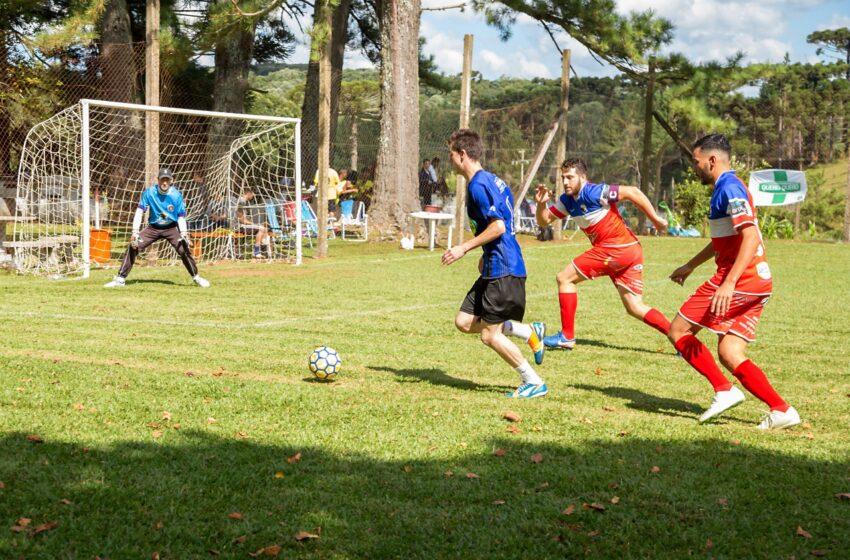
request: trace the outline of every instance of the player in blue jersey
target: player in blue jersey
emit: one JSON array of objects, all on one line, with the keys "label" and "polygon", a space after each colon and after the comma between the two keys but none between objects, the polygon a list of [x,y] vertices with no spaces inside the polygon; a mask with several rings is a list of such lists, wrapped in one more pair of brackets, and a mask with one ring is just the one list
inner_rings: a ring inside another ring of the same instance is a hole
[{"label": "player in blue jersey", "polygon": [[483,146],[480,136],[472,130],[460,129],[452,134],[449,143],[452,165],[467,181],[467,212],[475,237],[446,251],[442,257],[442,264],[450,265],[475,248],[482,247],[483,254],[479,262],[480,276],[468,292],[455,319],[455,326],[464,333],[479,334],[482,342],[494,350],[520,374],[519,388],[506,395],[515,398],[532,398],[546,396],[548,388],[517,347],[506,335],[524,338],[534,352],[537,365],[542,362],[544,350],[542,340],[546,329],[542,323],[524,324],[526,270],[521,251],[513,230],[513,197],[507,184],[495,175],[483,169],[480,160],[483,153]]},{"label": "player in blue jersey", "polygon": [[[143,191],[140,202],[134,216],[130,243],[117,276],[104,286],[110,288],[125,286],[125,280],[132,268],[139,252],[160,239],[166,239],[174,247],[193,280],[199,287],[208,288],[211,284],[198,274],[197,266],[189,248],[189,235],[186,219],[186,209],[182,193],[172,184],[173,176],[169,168],[163,168],[159,171],[157,184],[150,186]],[[148,225],[140,232],[143,216],[148,211]]]}]

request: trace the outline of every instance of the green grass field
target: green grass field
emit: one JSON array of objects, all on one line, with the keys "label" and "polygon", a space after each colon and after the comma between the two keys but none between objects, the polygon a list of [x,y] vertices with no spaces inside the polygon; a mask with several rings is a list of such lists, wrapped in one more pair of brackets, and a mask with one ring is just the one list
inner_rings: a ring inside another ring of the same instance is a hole
[{"label": "green grass field", "polygon": [[[549,354],[540,370],[550,386],[549,397],[528,402],[509,401],[501,396],[516,383],[515,373],[474,337],[455,332],[452,318],[476,272],[477,254],[443,269],[437,251],[402,252],[383,245],[332,244],[332,258],[303,265],[225,264],[201,268],[213,289],[195,289],[182,268],[136,268],[123,292],[100,288],[114,271],[97,271],[91,281],[55,281],[0,275],[0,371],[0,558],[245,558],[260,551],[283,558],[450,558],[629,557],[804,558],[812,554],[845,559],[850,549],[850,501],[835,495],[850,492],[850,325],[850,246],[779,241],[767,244],[777,289],[766,310],[751,355],[804,417],[804,426],[785,432],[763,434],[754,428],[765,408],[752,398],[715,425],[697,426],[696,418],[712,397],[708,383],[678,358],[660,335],[625,315],[608,280],[580,286],[577,351]],[[703,266],[683,289],[664,279],[705,240],[645,239],[647,300],[669,316],[711,269]],[[544,319],[554,330],[558,321],[554,274],[587,242],[531,243],[524,245],[529,270],[527,319]],[[305,365],[311,348],[331,344],[344,358],[344,372],[333,384],[312,381]],[[510,408],[522,417],[514,434],[501,414]],[[318,539],[295,540],[301,530],[318,535]]]}]

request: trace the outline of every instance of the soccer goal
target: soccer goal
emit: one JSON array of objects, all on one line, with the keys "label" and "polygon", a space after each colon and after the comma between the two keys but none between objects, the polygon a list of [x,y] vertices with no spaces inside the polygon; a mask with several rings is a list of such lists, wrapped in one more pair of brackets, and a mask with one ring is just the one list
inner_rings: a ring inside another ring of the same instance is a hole
[{"label": "soccer goal", "polygon": [[[142,190],[156,182],[157,169],[167,166],[173,173],[175,186],[184,194],[193,253],[198,261],[249,258],[258,232],[267,232],[262,257],[302,263],[302,218],[300,152],[300,119],[149,106],[93,100],[83,100],[31,128],[24,143],[18,175],[16,220],[13,241],[5,245],[14,251],[17,269],[24,272],[55,277],[88,277],[91,267],[118,262],[131,236],[132,221]],[[157,243],[140,257],[152,263],[171,264],[177,261],[176,252],[166,243]]]}]

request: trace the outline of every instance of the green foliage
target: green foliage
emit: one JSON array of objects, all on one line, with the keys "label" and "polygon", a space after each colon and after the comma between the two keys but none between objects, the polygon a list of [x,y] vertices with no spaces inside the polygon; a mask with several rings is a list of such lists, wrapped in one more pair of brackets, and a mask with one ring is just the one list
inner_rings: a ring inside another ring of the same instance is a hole
[{"label": "green foliage", "polygon": [[684,179],[677,182],[674,195],[675,209],[685,227],[694,227],[698,229],[704,234],[706,233],[711,187],[702,183],[696,176],[693,171],[689,169]]}]

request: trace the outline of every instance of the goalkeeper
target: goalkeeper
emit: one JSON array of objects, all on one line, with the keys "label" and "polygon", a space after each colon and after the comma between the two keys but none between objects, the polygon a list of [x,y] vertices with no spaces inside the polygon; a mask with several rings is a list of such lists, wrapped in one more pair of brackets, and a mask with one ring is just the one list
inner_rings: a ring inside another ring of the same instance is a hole
[{"label": "goalkeeper", "polygon": [[[149,187],[143,192],[133,220],[131,239],[118,274],[114,279],[104,286],[108,288],[123,287],[139,252],[160,239],[166,239],[177,252],[193,280],[199,287],[208,288],[211,284],[198,274],[197,266],[189,248],[189,234],[185,217],[186,211],[184,200],[180,191],[172,185],[173,176],[169,168],[163,168],[159,171],[157,184]],[[145,210],[149,212],[148,225],[140,231]]]}]

